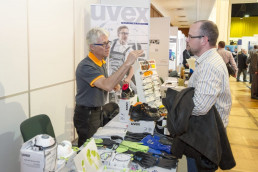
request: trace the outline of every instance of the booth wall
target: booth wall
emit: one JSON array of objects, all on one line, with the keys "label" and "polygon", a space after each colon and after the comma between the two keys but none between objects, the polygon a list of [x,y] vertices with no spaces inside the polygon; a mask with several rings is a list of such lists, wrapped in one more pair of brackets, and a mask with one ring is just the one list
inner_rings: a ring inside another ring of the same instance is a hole
[{"label": "booth wall", "polygon": [[[157,69],[158,75],[164,79],[167,77],[168,77],[169,63],[168,64],[169,58],[169,47],[170,27],[170,18],[166,17],[162,17],[164,18],[151,18],[150,21],[150,39],[155,39],[159,40],[159,44],[154,45],[150,45],[150,51],[149,53],[150,59],[155,59],[157,65]],[[153,48],[151,47],[156,46]]]},{"label": "booth wall", "polygon": [[13,172],[20,171],[19,157],[20,149],[23,143],[20,131],[20,126],[21,122],[30,117],[40,114],[47,114],[51,119],[57,139],[57,141],[68,140],[72,141],[75,137],[75,133],[73,125],[73,112],[75,101],[74,97],[76,88],[75,83],[75,70],[78,63],[86,56],[88,52],[85,41],[85,36],[90,27],[89,23],[90,15],[90,4],[99,3],[99,0],[57,0],[53,1],[49,0],[11,0],[9,1],[0,1],[0,19],[1,23],[0,32],[0,45],[1,49],[0,54],[0,113],[2,118],[1,122],[0,135],[1,148],[0,149],[0,171],[9,172]]},{"label": "booth wall", "polygon": [[[175,52],[176,56],[176,59],[174,61],[170,60],[169,61],[169,69],[176,70],[177,68],[177,64],[176,66],[178,58],[177,56],[177,52],[178,46],[176,42],[176,54]],[[177,38],[178,40],[178,27],[170,27],[170,37],[174,37],[178,42]]]}]

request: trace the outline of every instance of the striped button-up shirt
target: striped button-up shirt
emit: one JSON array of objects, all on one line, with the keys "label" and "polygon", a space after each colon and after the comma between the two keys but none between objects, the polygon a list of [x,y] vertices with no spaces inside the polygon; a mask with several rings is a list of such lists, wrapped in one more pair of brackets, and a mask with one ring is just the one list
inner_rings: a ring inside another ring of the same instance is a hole
[{"label": "striped button-up shirt", "polygon": [[196,57],[196,67],[194,72],[189,80],[188,87],[194,87],[195,91],[193,99],[195,106],[193,110],[192,115],[205,115],[211,109],[214,104],[218,111],[220,115],[225,127],[228,125],[228,118],[231,108],[232,103],[231,98],[231,94],[229,84],[229,79],[227,69],[225,64],[223,60],[217,52],[215,48],[213,48],[203,53],[200,57]]}]

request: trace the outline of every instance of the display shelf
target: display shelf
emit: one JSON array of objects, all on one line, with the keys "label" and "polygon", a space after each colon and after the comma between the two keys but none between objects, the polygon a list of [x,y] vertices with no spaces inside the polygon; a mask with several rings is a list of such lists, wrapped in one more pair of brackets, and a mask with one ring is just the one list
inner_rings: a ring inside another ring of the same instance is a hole
[{"label": "display shelf", "polygon": [[152,107],[156,107],[156,108],[163,104],[161,102],[160,86],[159,77],[157,72],[155,60],[149,60],[145,61],[138,61],[134,66],[135,72],[135,76],[137,88],[137,91],[140,103],[141,102],[146,103],[150,106]]}]

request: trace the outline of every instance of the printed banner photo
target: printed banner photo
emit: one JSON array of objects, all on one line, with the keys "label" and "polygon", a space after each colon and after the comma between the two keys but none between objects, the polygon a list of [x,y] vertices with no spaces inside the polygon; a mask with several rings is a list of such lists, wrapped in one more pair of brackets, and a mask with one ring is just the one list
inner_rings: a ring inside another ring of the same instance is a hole
[{"label": "printed banner photo", "polygon": [[148,59],[149,41],[149,28],[150,12],[149,8],[135,7],[113,6],[101,5],[91,5],[91,28],[98,27],[103,28],[109,32],[109,40],[111,41],[110,54],[108,60],[108,71],[109,75],[113,74],[114,72],[118,70],[120,66],[124,63],[129,53],[134,50],[144,50],[144,54],[138,60],[144,60]]}]

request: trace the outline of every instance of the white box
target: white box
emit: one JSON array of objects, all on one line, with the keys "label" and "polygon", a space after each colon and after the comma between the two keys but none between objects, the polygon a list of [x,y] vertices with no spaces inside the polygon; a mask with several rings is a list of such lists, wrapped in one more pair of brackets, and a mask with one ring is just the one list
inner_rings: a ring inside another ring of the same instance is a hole
[{"label": "white box", "polygon": [[35,140],[34,142],[36,135],[35,137],[29,140],[23,144],[21,149],[20,152],[20,158],[21,172],[44,172],[51,171],[48,169],[52,169],[50,170],[53,171],[56,169],[57,155],[57,144],[54,145],[47,149],[43,150],[39,150],[37,149],[39,148],[34,146]]},{"label": "white box", "polygon": [[135,133],[142,133],[146,132],[151,134],[153,135],[155,127],[155,122],[153,121],[138,121],[136,122],[129,122],[127,131]]},{"label": "white box", "polygon": [[129,122],[130,117],[129,114],[130,106],[135,104],[137,101],[137,95],[135,95],[135,96],[129,99],[119,99],[119,104],[118,102],[119,108],[119,121],[122,122],[127,122],[125,123]]}]

